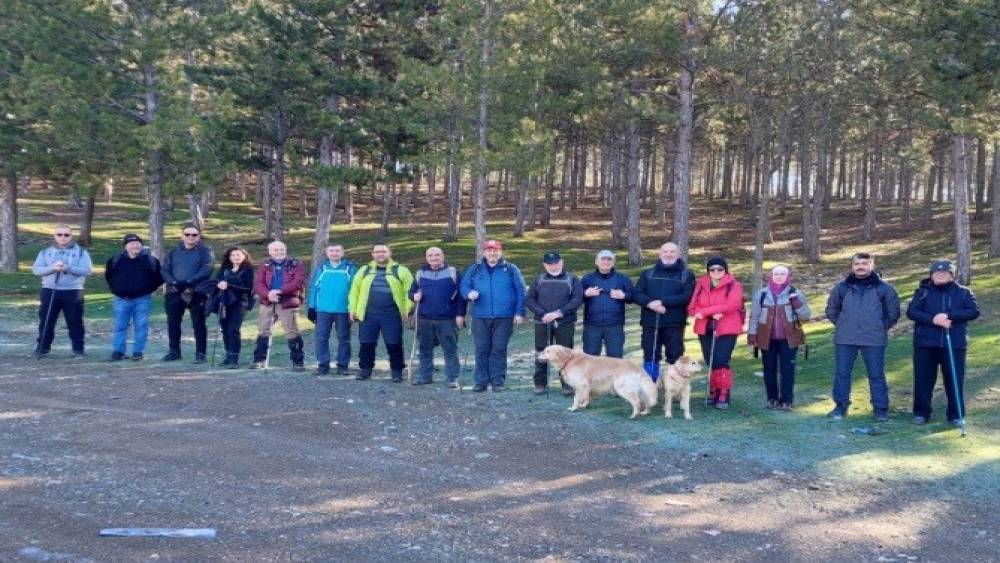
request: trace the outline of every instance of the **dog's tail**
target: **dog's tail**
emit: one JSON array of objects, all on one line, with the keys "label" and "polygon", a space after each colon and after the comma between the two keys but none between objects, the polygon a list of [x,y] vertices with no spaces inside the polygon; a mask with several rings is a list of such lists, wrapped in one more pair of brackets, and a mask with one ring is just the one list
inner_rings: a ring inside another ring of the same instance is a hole
[{"label": "dog's tail", "polygon": [[640,378],[640,393],[643,403],[649,406],[650,408],[656,406],[658,399],[658,391],[660,384],[659,382],[655,383],[647,376]]}]

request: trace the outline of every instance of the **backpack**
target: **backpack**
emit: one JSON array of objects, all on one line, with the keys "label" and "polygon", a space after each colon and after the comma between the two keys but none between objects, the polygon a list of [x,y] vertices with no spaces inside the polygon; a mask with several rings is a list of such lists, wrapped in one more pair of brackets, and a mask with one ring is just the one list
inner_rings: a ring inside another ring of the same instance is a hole
[{"label": "backpack", "polygon": [[[387,272],[387,275],[391,275],[397,279],[401,283],[403,283],[398,273],[399,268],[399,264],[395,263]],[[367,276],[370,270],[370,265],[365,265],[361,273],[361,277]]]},{"label": "backpack", "polygon": [[[740,307],[737,312],[738,312],[741,324],[741,325],[745,324],[746,319],[746,315],[745,300],[741,298],[741,302]],[[732,289],[733,284],[728,284],[726,288],[725,295],[724,297],[727,301]],[[697,298],[697,295],[693,296]],[[762,299],[763,301],[763,294]]]},{"label": "backpack", "polygon": [[[454,299],[459,290],[459,280],[457,270],[454,266],[448,266],[446,268],[455,287],[454,291],[450,299]],[[425,270],[421,267],[414,278],[414,283],[419,289],[420,281],[422,274]]]}]

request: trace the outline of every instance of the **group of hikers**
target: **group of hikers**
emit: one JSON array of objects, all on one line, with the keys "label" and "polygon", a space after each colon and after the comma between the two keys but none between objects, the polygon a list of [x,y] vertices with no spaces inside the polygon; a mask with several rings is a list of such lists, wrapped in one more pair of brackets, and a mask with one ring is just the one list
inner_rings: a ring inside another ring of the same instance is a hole
[{"label": "group of hikers", "polygon": [[[135,233],[124,236],[123,250],[107,260],[104,274],[113,296],[114,326],[111,361],[142,360],[146,348],[152,295],[164,283],[169,348],[163,362],[181,360],[182,317],[189,312],[195,340],[195,364],[207,361],[207,316],[217,314],[225,351],[224,367],[238,368],[243,318],[256,305],[258,332],[250,369],[268,368],[271,337],[276,321],[284,327],[293,371],[304,371],[305,351],[297,320],[303,307],[315,328],[316,375],[350,375],[351,324],[359,324],[358,380],[371,379],[380,335],[388,356],[392,382],[402,382],[404,369],[403,330],[412,321],[420,364],[411,379],[413,386],[433,383],[435,346],[443,351],[445,385],[459,388],[458,334],[467,325],[475,351],[473,392],[500,391],[505,387],[509,343],[514,330],[532,312],[536,353],[553,343],[572,348],[581,305],[583,352],[623,358],[627,304],[639,305],[644,370],[656,382],[662,361],[673,364],[685,353],[684,332],[691,317],[705,363],[709,366],[708,405],[724,410],[730,406],[733,375],[730,363],[739,336],[746,332],[748,346],[761,355],[767,409],[793,409],[796,358],[806,339],[802,324],[813,316],[806,295],[793,285],[794,274],[786,264],[772,267],[766,284],[751,297],[748,322],[743,288],[722,256],[708,258],[703,276],[692,273],[674,242],[661,245],[655,265],[643,271],[636,282],[616,269],[616,255],[607,249],[596,253],[594,270],[581,277],[567,271],[562,256],[553,250],[542,257],[543,272],[527,286],[518,267],[504,258],[502,242],[489,239],[482,244],[482,258],[461,271],[448,263],[440,247],[427,248],[424,262],[415,273],[393,260],[389,245],[374,244],[369,263],[360,266],[346,256],[341,244],[328,245],[324,259],[308,277],[304,262],[288,255],[284,242],[269,243],[267,260],[255,267],[247,250],[236,245],[225,250],[215,275],[215,257],[196,224],[185,224],[180,243],[158,261]],[[875,272],[873,256],[859,252],[852,257],[851,272],[830,291],[824,313],[834,326],[835,366],[832,419],[847,416],[853,367],[859,352],[866,368],[875,420],[886,421],[889,415],[889,395],[884,368],[888,333],[901,317],[898,292]],[[947,421],[958,426],[964,412],[963,393],[968,323],[980,315],[973,292],[956,282],[952,262],[936,259],[908,305],[907,316],[915,323],[913,356],[914,378],[913,423],[922,425],[930,419],[932,394],[940,370],[947,391]],[[74,356],[84,357],[84,282],[92,268],[89,252],[74,241],[69,225],[56,225],[53,244],[39,252],[32,271],[42,279],[36,357],[49,355],[59,312],[65,316]],[[548,392],[548,363],[535,360],[534,394]],[[126,351],[129,327],[135,332],[130,356]],[[336,330],[337,357],[331,356],[330,339]],[[573,394],[563,382],[563,394]]]}]

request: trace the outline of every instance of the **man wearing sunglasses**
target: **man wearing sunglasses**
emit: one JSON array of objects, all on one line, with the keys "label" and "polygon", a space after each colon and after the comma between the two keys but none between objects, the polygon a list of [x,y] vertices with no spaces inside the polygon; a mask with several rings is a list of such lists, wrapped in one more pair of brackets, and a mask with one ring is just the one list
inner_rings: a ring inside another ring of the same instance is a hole
[{"label": "man wearing sunglasses", "polygon": [[195,338],[195,363],[204,363],[206,359],[207,341],[206,319],[204,303],[207,295],[196,291],[197,287],[211,277],[214,260],[214,254],[211,248],[202,241],[200,229],[194,223],[187,223],[182,229],[182,242],[169,252],[164,259],[161,272],[166,286],[165,305],[168,327],[169,350],[162,360],[173,361],[181,359],[181,324],[185,310],[189,310]]},{"label": "man wearing sunglasses", "polygon": [[61,311],[65,319],[72,345],[73,355],[77,357],[84,357],[84,339],[85,331],[83,323],[84,305],[84,283],[92,268],[91,258],[88,252],[74,241],[71,228],[64,224],[58,224],[54,230],[53,243],[39,252],[33,266],[33,273],[41,278],[42,284],[39,313],[39,333],[34,354],[40,358],[49,354],[54,335],[56,323]]}]

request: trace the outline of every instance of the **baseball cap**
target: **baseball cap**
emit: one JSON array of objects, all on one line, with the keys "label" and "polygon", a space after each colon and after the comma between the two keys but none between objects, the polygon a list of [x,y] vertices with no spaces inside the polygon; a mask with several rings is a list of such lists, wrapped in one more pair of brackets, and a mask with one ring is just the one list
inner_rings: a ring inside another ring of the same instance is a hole
[{"label": "baseball cap", "polygon": [[483,250],[493,249],[502,250],[502,244],[497,240],[493,239],[489,239],[484,242],[482,246]]},{"label": "baseball cap", "polygon": [[954,269],[952,263],[948,260],[937,260],[931,263],[930,272],[932,274],[936,272],[946,271],[954,274]]},{"label": "baseball cap", "polygon": [[554,264],[558,263],[561,259],[559,252],[551,251],[544,254],[543,259],[543,263],[548,264]]},{"label": "baseball cap", "polygon": [[123,241],[123,246],[131,242],[136,241],[142,243],[142,239],[136,234],[131,233],[124,236]]},{"label": "baseball cap", "polygon": [[608,250],[602,250],[598,252],[596,257],[599,259],[604,258],[609,258],[614,259],[615,255],[612,251]]}]

